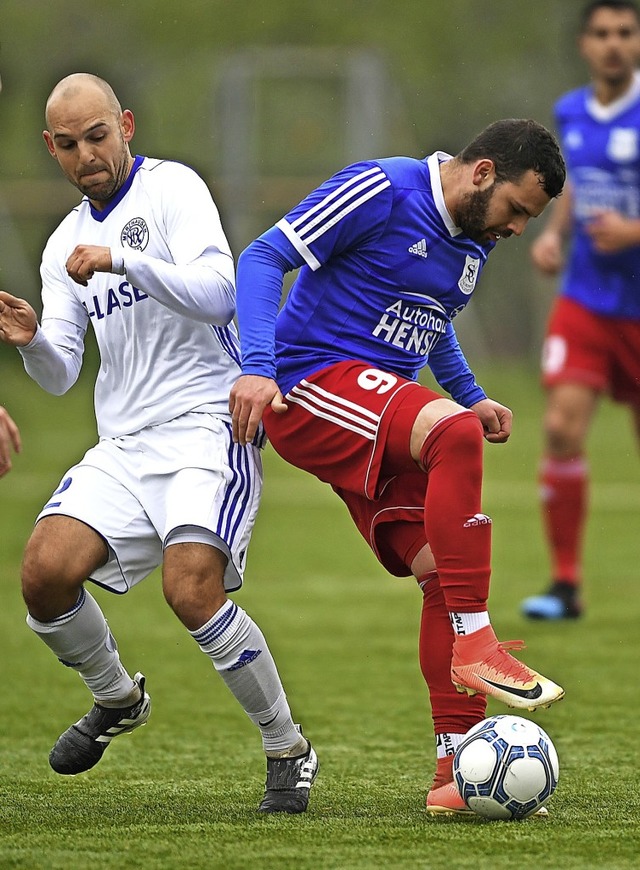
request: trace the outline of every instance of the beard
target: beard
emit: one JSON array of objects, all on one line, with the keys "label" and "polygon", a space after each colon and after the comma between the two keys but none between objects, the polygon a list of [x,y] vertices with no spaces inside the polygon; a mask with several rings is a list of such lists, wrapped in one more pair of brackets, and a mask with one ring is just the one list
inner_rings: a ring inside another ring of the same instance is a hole
[{"label": "beard", "polygon": [[483,191],[475,191],[466,195],[454,218],[457,226],[470,238],[477,243],[487,243],[486,234],[488,229],[486,219],[489,206],[495,188],[495,184]]},{"label": "beard", "polygon": [[106,202],[112,198],[122,184],[117,178],[109,177],[105,182],[94,184],[82,184],[81,180],[77,185],[78,189],[91,200],[99,202]]},{"label": "beard", "polygon": [[[115,161],[115,174],[112,174],[108,166],[100,167],[101,171],[106,172],[108,176],[105,181],[83,184],[83,175],[79,178],[75,186],[86,196],[91,200],[98,202],[107,202],[112,199],[125,182],[129,173],[130,156],[128,146],[120,133],[120,145],[119,152]],[[91,175],[85,176],[90,179]]]}]

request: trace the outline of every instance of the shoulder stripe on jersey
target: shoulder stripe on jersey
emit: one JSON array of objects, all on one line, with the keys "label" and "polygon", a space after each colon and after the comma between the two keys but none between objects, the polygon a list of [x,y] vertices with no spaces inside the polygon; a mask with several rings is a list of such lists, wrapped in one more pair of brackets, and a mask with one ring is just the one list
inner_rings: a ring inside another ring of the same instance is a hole
[{"label": "shoulder stripe on jersey", "polygon": [[[386,178],[384,172],[377,166],[353,177],[329,194],[321,201],[295,220],[291,224],[301,237],[320,222],[325,215],[329,214],[354,195],[373,184]],[[308,222],[306,229],[302,226]]]},{"label": "shoulder stripe on jersey", "polygon": [[275,224],[285,235],[305,261],[315,271],[321,267],[321,263],[308,246],[347,215],[388,187],[391,183],[379,167],[374,167],[348,180],[301,216],[290,223],[284,218]]},{"label": "shoulder stripe on jersey", "polygon": [[342,211],[335,215],[324,224],[319,227],[316,231],[305,239],[306,244],[310,244],[332,227],[348,214],[389,186],[391,184],[389,180],[386,180],[356,200],[347,205]]}]

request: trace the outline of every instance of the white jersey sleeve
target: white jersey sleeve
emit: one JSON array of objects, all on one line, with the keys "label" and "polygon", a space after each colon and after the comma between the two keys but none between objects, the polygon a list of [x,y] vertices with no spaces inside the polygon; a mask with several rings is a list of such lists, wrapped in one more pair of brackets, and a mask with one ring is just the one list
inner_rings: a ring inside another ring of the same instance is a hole
[{"label": "white jersey sleeve", "polygon": [[85,330],[69,321],[49,318],[46,322],[46,332],[42,327],[38,327],[32,341],[27,345],[18,349],[23,359],[25,370],[43,389],[55,395],[62,395],[76,382],[81,368],[84,349]]}]

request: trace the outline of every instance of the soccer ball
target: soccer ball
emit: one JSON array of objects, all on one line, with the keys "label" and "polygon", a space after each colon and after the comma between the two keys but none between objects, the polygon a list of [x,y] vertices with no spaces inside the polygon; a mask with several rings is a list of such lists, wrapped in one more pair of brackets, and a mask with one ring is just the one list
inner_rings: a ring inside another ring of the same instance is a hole
[{"label": "soccer ball", "polygon": [[555,791],[559,775],[558,757],[554,745],[544,730],[530,720],[515,715],[498,715],[484,720],[469,730],[456,752],[453,765],[455,783],[463,799],[469,808],[484,818],[502,820],[523,819],[535,812]]}]

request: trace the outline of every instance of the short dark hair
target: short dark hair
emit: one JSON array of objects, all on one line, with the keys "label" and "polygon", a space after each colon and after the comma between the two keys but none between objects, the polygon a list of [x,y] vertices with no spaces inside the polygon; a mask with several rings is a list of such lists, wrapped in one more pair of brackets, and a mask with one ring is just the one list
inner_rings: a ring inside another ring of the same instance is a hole
[{"label": "short dark hair", "polygon": [[468,163],[485,158],[492,160],[495,165],[496,181],[501,182],[507,181],[518,182],[527,171],[532,170],[537,175],[544,190],[550,198],[554,198],[562,191],[566,178],[566,167],[558,142],[551,132],[538,122],[530,119],[504,119],[492,123],[470,142],[456,157],[461,163]]},{"label": "short dark hair", "polygon": [[632,12],[635,16],[639,24],[640,22],[640,8],[634,0],[593,0],[583,8],[580,19],[580,26],[581,32],[585,32],[588,28],[592,17],[595,12],[601,8],[604,8],[619,12],[628,11]]}]

